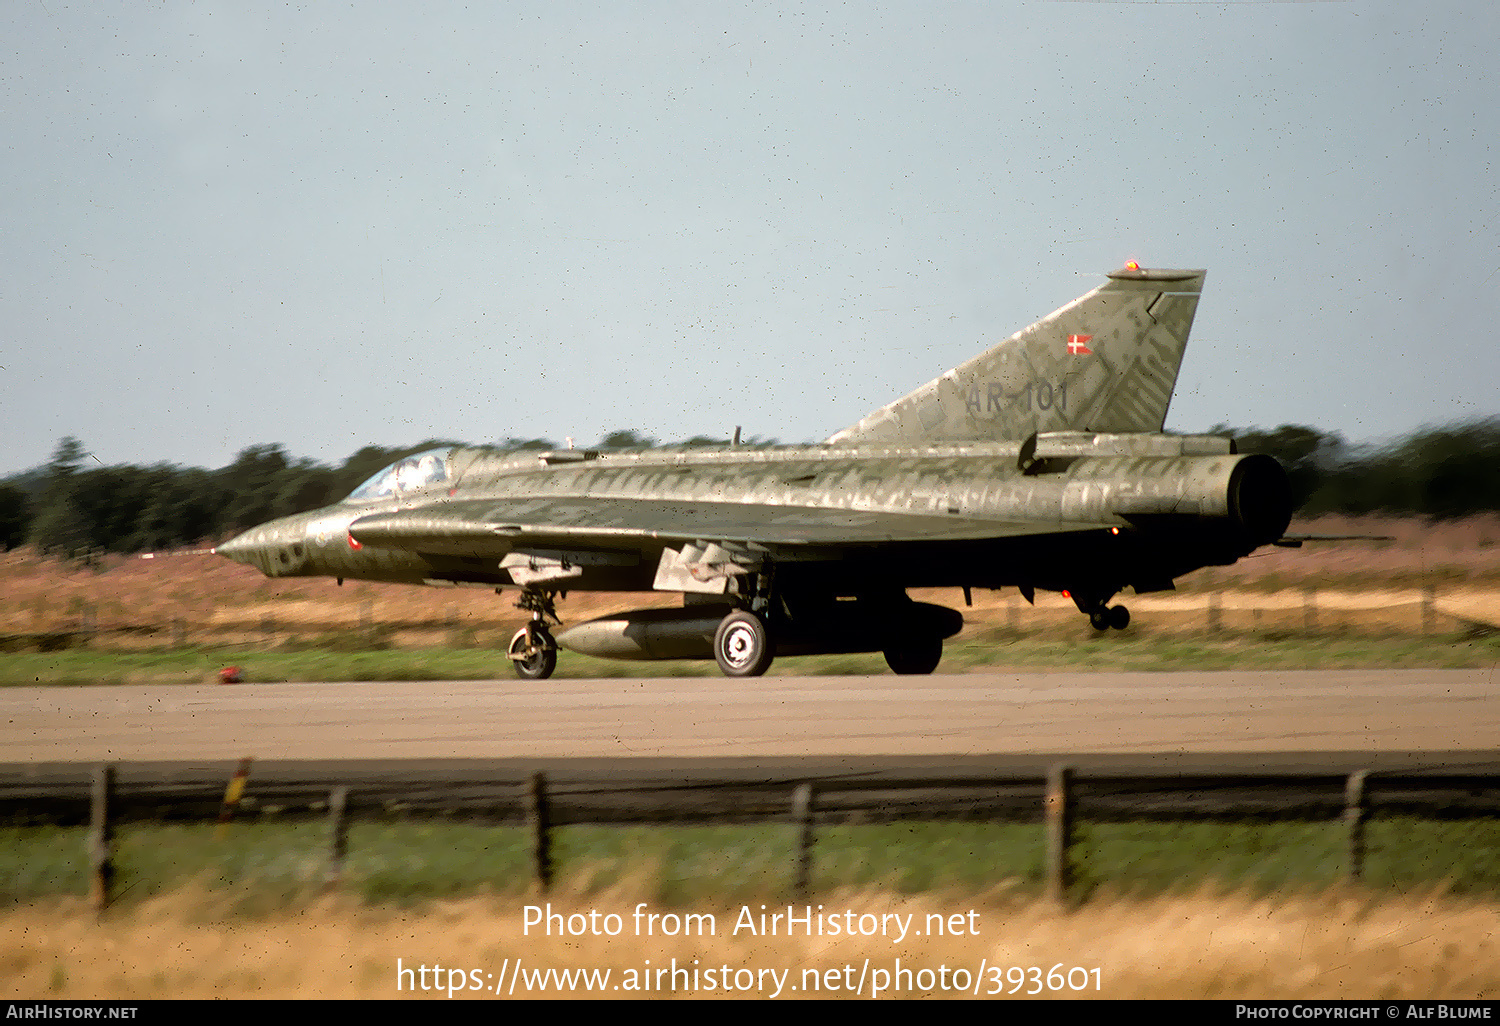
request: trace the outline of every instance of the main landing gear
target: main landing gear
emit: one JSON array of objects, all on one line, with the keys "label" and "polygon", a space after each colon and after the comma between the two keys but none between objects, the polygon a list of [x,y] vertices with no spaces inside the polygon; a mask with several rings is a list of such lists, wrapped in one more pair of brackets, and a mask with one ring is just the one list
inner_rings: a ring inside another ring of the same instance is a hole
[{"label": "main landing gear", "polygon": [[557,660],[557,645],[547,624],[548,618],[554,623],[561,623],[555,609],[554,598],[556,592],[524,589],[516,608],[531,611],[531,619],[512,637],[508,650],[508,656],[512,660],[518,677],[528,680],[548,679],[555,671]]},{"label": "main landing gear", "polygon": [[[765,675],[779,652],[792,655],[883,651],[889,667],[899,675],[931,674],[941,661],[944,640],[962,629],[962,617],[956,611],[907,599],[904,592],[859,596],[843,602],[831,595],[795,593],[791,602],[773,602],[766,576],[761,574],[754,591],[740,608],[718,603],[689,603],[679,611],[660,609],[636,610],[578,625],[562,636],[570,648],[607,657],[632,659],[713,658],[726,678],[750,678]],[[559,649],[549,625],[561,623],[552,602],[559,592],[533,587],[522,590],[518,607],[531,613],[529,621],[512,637],[507,651],[519,678],[540,681],[554,675]]]},{"label": "main landing gear", "polygon": [[1102,632],[1111,629],[1124,630],[1130,624],[1130,613],[1124,605],[1107,606],[1108,599],[1113,596],[1113,592],[1103,593],[1090,593],[1071,590],[1063,593],[1073,598],[1080,611],[1088,615],[1092,628]]},{"label": "main landing gear", "polygon": [[1102,632],[1111,628],[1122,630],[1129,626],[1130,616],[1128,609],[1121,604],[1106,608],[1099,608],[1089,613],[1091,626],[1095,629]]},{"label": "main landing gear", "polygon": [[805,601],[791,603],[787,617],[775,617],[764,606],[730,610],[720,622],[714,635],[713,654],[723,674],[729,677],[756,677],[765,673],[780,650],[796,654],[882,651],[892,671],[903,676],[932,674],[943,656],[943,639],[960,631],[963,619],[957,612],[940,607],[911,602],[902,594],[898,597],[868,597],[849,603],[832,602],[822,607]]},{"label": "main landing gear", "polygon": [[924,675],[933,673],[941,660],[943,649],[943,640],[939,635],[909,637],[895,646],[885,649],[883,653],[890,670],[899,675]]},{"label": "main landing gear", "polygon": [[725,616],[715,633],[714,656],[721,670],[727,677],[755,677],[765,674],[775,656],[774,643],[763,619],[757,613],[744,610],[735,610]]}]

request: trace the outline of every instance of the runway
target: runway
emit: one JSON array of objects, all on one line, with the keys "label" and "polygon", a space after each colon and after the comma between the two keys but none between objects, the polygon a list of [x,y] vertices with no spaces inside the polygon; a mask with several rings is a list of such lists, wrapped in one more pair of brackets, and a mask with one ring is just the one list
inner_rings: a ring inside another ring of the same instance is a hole
[{"label": "runway", "polygon": [[1102,757],[1168,753],[1493,752],[1500,737],[1500,678],[1495,669],[1457,670],[1230,671],[1206,673],[983,673],[936,676],[697,678],[458,682],[253,684],[209,686],[9,688],[0,690],[0,763],[221,761],[250,755],[259,760],[606,759],[789,759],[868,756],[954,758],[1072,753]]}]

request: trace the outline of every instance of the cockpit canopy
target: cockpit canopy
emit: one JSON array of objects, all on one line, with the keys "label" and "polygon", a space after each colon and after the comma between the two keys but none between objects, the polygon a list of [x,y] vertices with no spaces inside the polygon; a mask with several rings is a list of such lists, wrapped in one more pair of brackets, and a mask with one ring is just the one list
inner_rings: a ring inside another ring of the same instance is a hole
[{"label": "cockpit canopy", "polygon": [[345,501],[358,501],[376,499],[401,493],[408,493],[447,481],[449,477],[447,466],[448,457],[453,450],[449,448],[439,448],[412,455],[394,463],[372,476],[351,493]]}]

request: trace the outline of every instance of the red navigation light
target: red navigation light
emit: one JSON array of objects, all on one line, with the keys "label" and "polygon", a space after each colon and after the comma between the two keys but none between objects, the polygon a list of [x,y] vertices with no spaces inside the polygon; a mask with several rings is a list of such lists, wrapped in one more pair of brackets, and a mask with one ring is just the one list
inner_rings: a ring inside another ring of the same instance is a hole
[{"label": "red navigation light", "polygon": [[1119,535],[1121,530],[1117,527],[1111,527],[1110,530],[1112,535]]},{"label": "red navigation light", "polygon": [[1062,597],[1067,598],[1071,598],[1071,592],[1065,588],[1061,593]]},{"label": "red navigation light", "polygon": [[362,544],[355,539],[351,533],[348,534],[348,544],[351,549],[358,550],[362,548]]},{"label": "red navigation light", "polygon": [[1126,270],[1131,271],[1138,271],[1140,267],[1137,261],[1128,261],[1125,267]]}]

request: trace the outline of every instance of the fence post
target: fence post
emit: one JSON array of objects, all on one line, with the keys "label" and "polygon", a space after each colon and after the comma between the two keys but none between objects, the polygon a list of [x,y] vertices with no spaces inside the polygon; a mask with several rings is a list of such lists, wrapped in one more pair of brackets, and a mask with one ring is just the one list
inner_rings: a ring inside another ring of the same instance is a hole
[{"label": "fence post", "polygon": [[810,892],[813,837],[813,812],[814,798],[812,785],[804,782],[794,790],[792,816],[798,827],[798,847],[796,861],[795,892],[799,898],[806,899]]},{"label": "fence post", "polygon": [[1221,592],[1213,591],[1208,595],[1207,618],[1207,628],[1210,633],[1217,633],[1220,629]]},{"label": "fence post", "polygon": [[1316,589],[1312,587],[1304,588],[1304,630],[1309,632],[1315,629],[1317,620]]},{"label": "fence post", "polygon": [[1344,817],[1347,829],[1347,852],[1346,875],[1352,883],[1362,879],[1366,852],[1365,837],[1365,826],[1367,807],[1365,787],[1368,774],[1368,770],[1361,770],[1350,774],[1346,783]]},{"label": "fence post", "polygon": [[111,900],[114,877],[112,807],[114,798],[116,771],[114,764],[105,764],[95,769],[91,798],[91,827],[89,845],[91,876],[91,901],[95,911],[102,914]]},{"label": "fence post", "polygon": [[1423,587],[1421,604],[1422,632],[1424,636],[1432,634],[1434,625],[1434,611],[1435,589],[1433,585],[1429,584]]},{"label": "fence post", "polygon": [[252,757],[246,756],[240,762],[234,774],[228,783],[222,803],[215,836],[222,840],[227,834],[227,828],[239,805],[248,777],[252,761]]},{"label": "fence post", "polygon": [[1058,763],[1048,770],[1044,808],[1047,831],[1047,856],[1046,871],[1048,896],[1057,904],[1067,903],[1072,881],[1070,851],[1073,841],[1072,768]]},{"label": "fence post", "polygon": [[551,849],[551,829],[549,804],[547,794],[545,772],[536,772],[531,777],[527,793],[527,820],[532,833],[532,854],[533,874],[544,892],[549,889],[553,878],[553,863]]},{"label": "fence post", "polygon": [[348,823],[347,810],[348,788],[341,786],[330,791],[329,804],[329,835],[330,851],[326,882],[328,886],[335,886],[342,880],[346,866],[348,846]]}]

